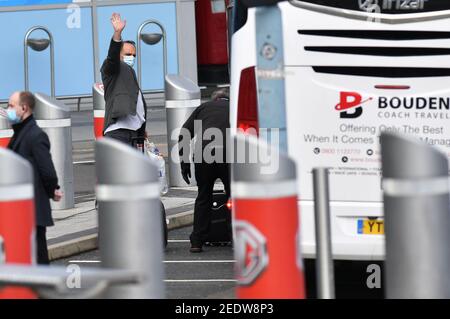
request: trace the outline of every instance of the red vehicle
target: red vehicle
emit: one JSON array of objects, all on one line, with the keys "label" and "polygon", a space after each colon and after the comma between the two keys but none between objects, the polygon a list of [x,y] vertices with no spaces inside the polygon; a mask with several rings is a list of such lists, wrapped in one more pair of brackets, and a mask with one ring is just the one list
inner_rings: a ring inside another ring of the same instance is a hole
[{"label": "red vehicle", "polygon": [[228,57],[229,59],[228,48],[227,25],[227,7],[230,1],[228,0],[197,0],[195,5],[196,15],[197,50],[198,72],[198,82],[202,85],[209,85],[214,84],[229,83]]}]

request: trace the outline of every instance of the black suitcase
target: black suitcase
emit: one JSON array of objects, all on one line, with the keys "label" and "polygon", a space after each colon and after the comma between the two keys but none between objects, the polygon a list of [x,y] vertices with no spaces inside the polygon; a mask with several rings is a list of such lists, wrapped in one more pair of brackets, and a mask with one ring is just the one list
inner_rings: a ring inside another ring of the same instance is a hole
[{"label": "black suitcase", "polygon": [[[168,226],[166,221],[167,219],[164,205],[162,201],[160,199],[160,204],[161,210],[160,208],[161,214],[162,225],[163,233],[163,241],[164,247],[167,247],[168,241]],[[140,151],[145,152],[144,145],[144,139],[142,138],[133,138],[132,142],[135,148],[136,148]]]},{"label": "black suitcase", "polygon": [[232,220],[231,211],[227,204],[228,197],[224,191],[213,191],[213,204],[211,210],[212,217],[211,218],[211,223],[209,233],[206,240],[205,245],[212,246],[224,246],[232,244]]}]

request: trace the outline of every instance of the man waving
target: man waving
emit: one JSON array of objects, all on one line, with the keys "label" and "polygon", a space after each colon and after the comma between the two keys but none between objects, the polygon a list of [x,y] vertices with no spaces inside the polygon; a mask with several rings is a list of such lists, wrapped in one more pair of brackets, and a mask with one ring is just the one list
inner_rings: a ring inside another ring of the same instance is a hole
[{"label": "man waving", "polygon": [[147,112],[145,100],[139,86],[136,75],[133,67],[136,56],[136,47],[134,41],[122,41],[122,32],[126,25],[126,20],[122,20],[120,14],[114,13],[111,18],[111,22],[114,30],[107,57],[101,68],[101,72],[105,93],[104,95],[106,104],[105,113],[104,135],[133,146],[133,142],[140,138],[144,138]]}]

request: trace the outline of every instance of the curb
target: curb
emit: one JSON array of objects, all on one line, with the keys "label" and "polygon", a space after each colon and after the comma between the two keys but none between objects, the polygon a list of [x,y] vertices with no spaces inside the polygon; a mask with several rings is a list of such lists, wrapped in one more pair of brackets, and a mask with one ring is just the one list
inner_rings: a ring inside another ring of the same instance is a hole
[{"label": "curb", "polygon": [[50,261],[63,258],[68,257],[75,255],[92,250],[96,249],[98,245],[98,234],[92,234],[94,235],[84,236],[73,240],[65,241],[60,243],[54,244],[48,247],[48,252]]},{"label": "curb", "polygon": [[[50,261],[69,257],[75,255],[94,250],[98,248],[98,233],[88,235],[54,244],[50,245],[48,248],[49,257]],[[193,223],[193,211],[184,212],[176,214],[166,217],[169,221],[168,226],[168,230],[171,230],[188,226],[191,226]]]}]

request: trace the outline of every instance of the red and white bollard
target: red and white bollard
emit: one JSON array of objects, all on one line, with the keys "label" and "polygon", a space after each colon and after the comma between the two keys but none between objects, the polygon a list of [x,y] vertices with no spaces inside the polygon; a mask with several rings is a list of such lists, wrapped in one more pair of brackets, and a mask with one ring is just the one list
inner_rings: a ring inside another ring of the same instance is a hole
[{"label": "red and white bollard", "polygon": [[[303,262],[300,250],[300,229],[297,197],[296,174],[296,164],[284,154],[278,154],[274,160],[278,161],[278,168],[269,173],[264,173],[263,163],[259,159],[254,163],[232,163],[233,226],[234,234],[234,248],[236,260],[237,298],[248,299],[259,298],[263,299],[280,298],[298,299],[305,298],[305,287],[303,269]],[[263,142],[258,143],[256,138],[239,136],[235,138],[235,143],[245,143],[247,149],[263,148],[262,153],[268,154],[269,147]]]},{"label": "red and white bollard", "polygon": [[[6,149],[0,149],[0,236],[3,242],[3,258],[5,263],[18,264],[35,264],[36,257],[35,244],[35,214],[33,180],[33,170],[30,164],[25,160],[11,151]],[[36,294],[31,289],[20,287],[8,287],[4,288],[0,288],[0,299],[25,299],[36,298]]]},{"label": "red and white bollard", "polygon": [[10,140],[13,135],[13,131],[7,119],[3,117],[0,116],[0,147],[5,148],[6,148],[9,143]]},{"label": "red and white bollard", "polygon": [[105,111],[104,88],[103,83],[95,83],[93,87],[93,94],[94,116],[94,133],[96,140],[104,136],[103,134]]}]

